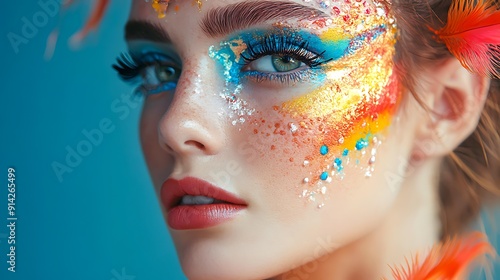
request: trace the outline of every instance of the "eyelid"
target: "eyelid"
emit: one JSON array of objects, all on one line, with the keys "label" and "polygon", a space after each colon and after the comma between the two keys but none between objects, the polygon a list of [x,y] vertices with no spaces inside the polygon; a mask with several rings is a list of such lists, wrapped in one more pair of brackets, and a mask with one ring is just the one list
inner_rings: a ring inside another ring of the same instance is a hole
[{"label": "eyelid", "polygon": [[176,48],[171,44],[160,43],[143,40],[133,40],[127,42],[129,54],[135,58],[140,58],[145,55],[151,53],[156,53],[160,54],[169,58],[173,61],[180,66],[182,65],[182,61],[180,57]]}]

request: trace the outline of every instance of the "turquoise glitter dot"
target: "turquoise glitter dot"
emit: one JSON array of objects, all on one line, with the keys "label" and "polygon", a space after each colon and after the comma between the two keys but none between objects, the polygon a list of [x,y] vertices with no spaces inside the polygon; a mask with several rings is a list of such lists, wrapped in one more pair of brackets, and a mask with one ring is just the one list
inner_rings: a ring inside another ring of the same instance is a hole
[{"label": "turquoise glitter dot", "polygon": [[348,149],[344,149],[343,153],[342,154],[343,156],[347,156],[349,154],[349,150]]},{"label": "turquoise glitter dot", "polygon": [[342,164],[342,160],[339,158],[335,158],[334,162],[334,166],[336,167],[338,171],[341,171],[343,168]]},{"label": "turquoise glitter dot", "polygon": [[320,151],[321,155],[326,155],[328,152],[328,147],[326,145],[322,145],[324,146],[321,146]]},{"label": "turquoise glitter dot", "polygon": [[328,177],[328,173],[326,172],[322,172],[321,176],[320,174],[320,179],[322,180],[326,180]]},{"label": "turquoise glitter dot", "polygon": [[360,150],[368,146],[368,142],[364,139],[359,139],[356,143],[355,147],[357,149],[355,150]]}]

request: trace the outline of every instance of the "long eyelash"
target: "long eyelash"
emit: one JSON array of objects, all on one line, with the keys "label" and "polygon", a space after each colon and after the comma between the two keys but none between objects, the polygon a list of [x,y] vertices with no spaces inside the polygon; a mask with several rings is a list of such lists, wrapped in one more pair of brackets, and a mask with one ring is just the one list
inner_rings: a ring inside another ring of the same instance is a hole
[{"label": "long eyelash", "polygon": [[255,45],[247,44],[246,53],[242,53],[241,56],[244,60],[246,64],[258,59],[267,55],[274,55],[278,54],[290,56],[304,63],[310,67],[313,68],[317,67],[332,60],[332,58],[326,59],[323,57],[325,50],[319,54],[309,51],[309,45],[307,41],[304,41],[298,44],[291,38],[288,36],[275,36],[271,35],[262,39],[261,43]]},{"label": "long eyelash", "polygon": [[127,81],[132,81],[140,75],[140,71],[147,65],[144,63],[133,58],[134,57],[127,53],[122,53],[117,59],[117,63],[112,65],[113,69],[115,69],[122,80]]}]

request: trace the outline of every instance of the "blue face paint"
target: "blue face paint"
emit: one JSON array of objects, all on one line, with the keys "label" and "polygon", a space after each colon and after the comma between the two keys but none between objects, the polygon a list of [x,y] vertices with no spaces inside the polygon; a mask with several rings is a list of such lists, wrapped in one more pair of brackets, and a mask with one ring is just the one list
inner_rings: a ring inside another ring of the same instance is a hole
[{"label": "blue face paint", "polygon": [[[235,86],[249,79],[258,82],[265,82],[270,81],[279,82],[284,84],[292,82],[316,82],[321,85],[327,76],[321,66],[333,60],[337,60],[345,55],[349,45],[349,39],[332,42],[325,42],[317,35],[306,32],[284,28],[286,29],[256,30],[237,34],[222,42],[217,46],[211,46],[208,51],[209,55],[217,64],[217,68],[224,80],[228,88],[227,92],[234,93]],[[273,65],[274,69],[263,71],[257,67],[265,58],[284,63],[296,63],[297,67],[287,71],[280,71]]]},{"label": "blue face paint", "polygon": [[[266,82],[270,81],[283,83],[314,82],[321,84],[325,81],[326,75],[321,66],[353,53],[363,45],[366,40],[373,40],[386,31],[385,25],[382,25],[351,38],[343,37],[333,40],[329,40],[303,30],[296,30],[288,28],[277,28],[269,30],[254,30],[237,34],[220,43],[219,46],[211,46],[208,51],[209,55],[217,64],[217,68],[226,83],[226,93],[235,94],[242,88],[238,86],[248,79],[258,82]],[[300,62],[301,66],[287,71],[279,71],[275,66],[273,71],[262,71],[254,64],[267,57],[271,57],[278,60],[282,59],[286,63],[292,61],[296,63]]]}]

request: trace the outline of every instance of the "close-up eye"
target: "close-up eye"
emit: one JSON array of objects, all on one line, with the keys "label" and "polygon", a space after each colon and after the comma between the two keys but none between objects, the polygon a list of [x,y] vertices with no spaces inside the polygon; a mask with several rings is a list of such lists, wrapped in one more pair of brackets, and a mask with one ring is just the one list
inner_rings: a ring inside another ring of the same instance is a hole
[{"label": "close-up eye", "polygon": [[169,57],[156,53],[148,53],[138,58],[131,55],[125,54],[120,55],[117,59],[117,64],[113,65],[113,67],[118,73],[122,80],[138,85],[137,90],[146,94],[155,94],[174,89],[180,76],[181,70]]},{"label": "close-up eye", "polygon": [[269,34],[259,40],[253,42],[251,38],[246,44],[247,48],[241,55],[244,61],[244,65],[242,70],[248,78],[253,79],[260,82],[265,81],[275,81],[280,85],[292,82],[301,82],[314,76],[314,73],[308,70],[315,69],[319,69],[320,66],[332,60],[333,59],[324,57],[325,50],[311,50],[308,42],[304,40],[298,40],[289,36],[283,36],[279,34]]},{"label": "close-up eye", "polygon": [[287,72],[299,69],[307,65],[299,59],[293,56],[289,55],[281,55],[268,55],[255,60],[248,65],[248,70],[261,72],[265,73],[276,72]]}]

